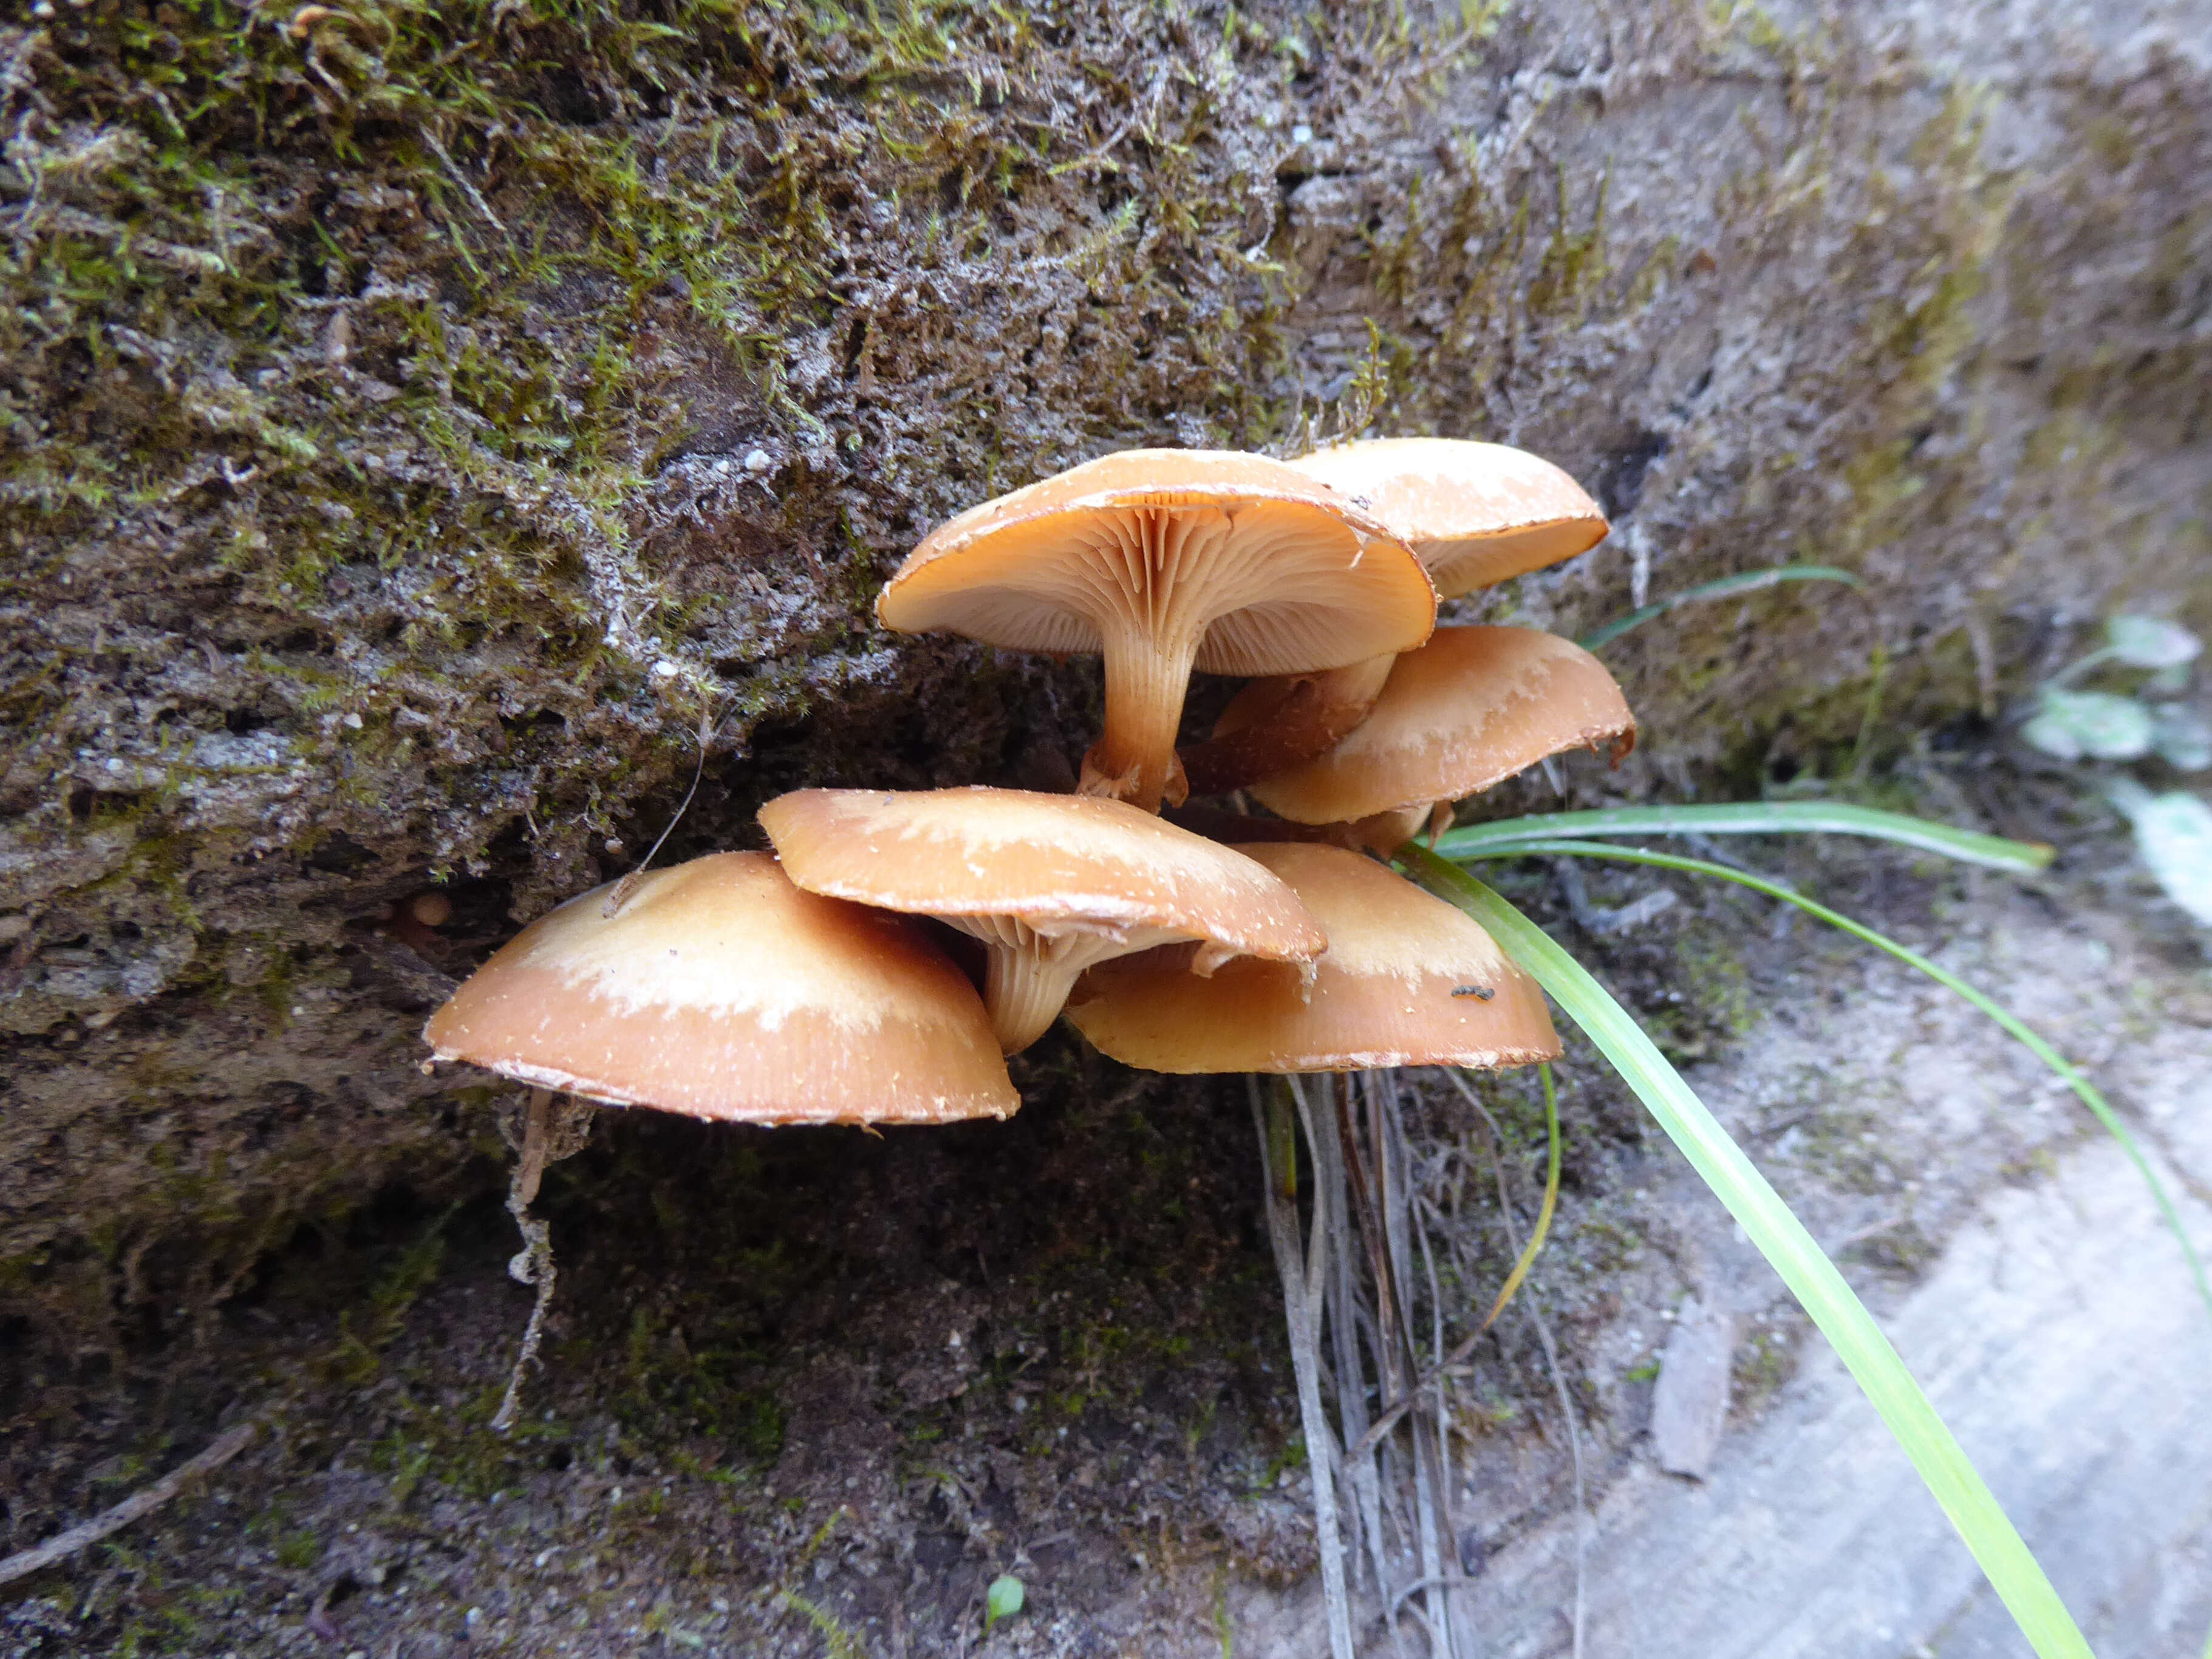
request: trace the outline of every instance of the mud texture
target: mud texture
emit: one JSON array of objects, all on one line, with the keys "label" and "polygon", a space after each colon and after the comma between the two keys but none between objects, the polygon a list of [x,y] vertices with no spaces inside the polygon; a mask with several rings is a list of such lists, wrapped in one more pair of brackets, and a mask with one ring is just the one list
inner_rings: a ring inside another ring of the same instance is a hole
[{"label": "mud texture", "polygon": [[[1628,769],[1569,769],[1583,798],[1719,798],[1823,784],[2086,849],[2076,882],[2123,866],[2110,820],[2052,776],[2014,787],[2007,712],[2120,604],[2212,626],[2210,17],[2198,6],[2063,10],[2029,27],[2002,8],[1334,8],[399,4],[51,3],[0,29],[0,1331],[7,1468],[0,1548],[40,1539],[204,1443],[226,1409],[275,1413],[221,1524],[41,1581],[9,1627],[33,1650],[270,1651],[413,1579],[453,1605],[378,1625],[377,1648],[427,1653],[549,1606],[636,1626],[577,1652],[714,1643],[946,1652],[978,1638],[986,1571],[1088,1551],[1011,1638],[1079,1653],[1208,1620],[1309,1565],[1279,1344],[1248,1195],[1249,1130],[1236,1090],[1133,1078],[1058,1035],[1025,1063],[1022,1119],[937,1136],[722,1135],[650,1120],[612,1121],[551,1188],[567,1270],[539,1431],[486,1437],[524,1293],[504,1283],[498,1090],[417,1070],[419,1022],[453,981],[548,902],[629,868],[668,822],[708,735],[702,786],[662,856],[759,843],[752,810],[790,786],[1043,781],[1096,729],[1097,670],[876,629],[872,595],[919,535],[969,502],[1107,449],[1142,443],[1298,448],[1332,433],[1436,431],[1523,443],[1591,483],[1618,527],[1592,555],[1462,608],[1571,634],[1708,577],[1796,560],[1848,567],[1869,592],[1808,584],[1674,612],[1608,648],[1645,733]],[[1726,1054],[1765,999],[1725,917],[1615,972],[1684,1058]],[[470,1588],[542,1532],[576,1582]],[[1594,1085],[1579,1109],[1595,1146],[1642,1145],[1632,1109]],[[1889,864],[1844,862],[1831,896],[1881,908]],[[1929,1246],[1909,1226],[1865,1243],[1908,1274]],[[721,1577],[701,1606],[675,1592],[698,1561]],[[453,904],[435,929],[405,908],[432,890]],[[1591,1192],[1630,1180],[1592,1152]]]}]

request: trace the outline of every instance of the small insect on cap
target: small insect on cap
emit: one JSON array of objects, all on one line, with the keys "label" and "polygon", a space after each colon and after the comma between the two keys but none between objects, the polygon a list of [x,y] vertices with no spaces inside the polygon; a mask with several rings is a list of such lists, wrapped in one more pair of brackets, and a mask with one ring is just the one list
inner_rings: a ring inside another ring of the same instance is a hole
[{"label": "small insect on cap", "polygon": [[1374,517],[1316,479],[1267,457],[1216,450],[1133,450],[1107,455],[961,514],[922,540],[878,599],[878,618],[900,631],[947,629],[1010,648],[1054,653],[1102,652],[1106,665],[1104,734],[1085,763],[1085,793],[1130,800],[1148,811],[1182,795],[1173,746],[1191,670],[1252,677],[1333,668],[1419,644],[1434,624],[1435,593],[1418,559]]},{"label": "small insect on cap", "polygon": [[765,853],[715,854],[639,878],[611,918],[605,914],[608,886],[586,892],[538,920],[485,963],[431,1018],[423,1034],[440,1060],[463,1060],[531,1084],[618,1105],[645,1105],[696,1117],[756,1122],[930,1123],[1011,1115],[1019,1105],[976,992],[950,959],[905,919],[799,890]]},{"label": "small insect on cap", "polygon": [[1231,962],[1206,980],[1193,979],[1172,947],[1106,963],[1088,973],[1068,1006],[1069,1018],[1099,1050],[1130,1066],[1166,1073],[1340,1071],[1407,1065],[1516,1066],[1557,1057],[1561,1049],[1540,991],[1472,919],[1370,859],[1337,848],[1305,843],[1263,843],[1237,848],[1284,878],[1319,921],[1329,941],[1308,994],[1296,971],[1258,961]]},{"label": "small insect on cap", "polygon": [[938,918],[984,942],[989,963],[985,1000],[1006,1052],[1018,1052],[1051,1026],[1080,972],[1097,962],[1173,941],[1196,945],[1195,972],[1206,975],[1232,956],[1304,964],[1323,947],[1322,933],[1291,890],[1267,868],[1237,852],[1115,800],[982,787],[908,793],[827,790],[795,791],[767,804],[759,815],[792,879],[807,890]]},{"label": "small insect on cap", "polygon": [[[1318,758],[1251,787],[1253,795],[1278,815],[1301,823],[1336,823],[1463,798],[1491,787],[1551,755],[1576,748],[1608,746],[1616,762],[1633,745],[1637,725],[1612,674],[1594,657],[1568,640],[1533,629],[1498,627],[1440,628],[1424,647],[1398,657],[1371,712],[1350,734]],[[1234,701],[1221,718],[1226,725],[1237,716]]]},{"label": "small insect on cap", "polygon": [[1597,503],[1563,469],[1531,453],[1506,446],[1454,439],[1419,437],[1362,441],[1332,446],[1290,464],[1364,504],[1410,545],[1427,568],[1442,599],[1450,599],[1562,561],[1588,550],[1608,534],[1609,525]]}]

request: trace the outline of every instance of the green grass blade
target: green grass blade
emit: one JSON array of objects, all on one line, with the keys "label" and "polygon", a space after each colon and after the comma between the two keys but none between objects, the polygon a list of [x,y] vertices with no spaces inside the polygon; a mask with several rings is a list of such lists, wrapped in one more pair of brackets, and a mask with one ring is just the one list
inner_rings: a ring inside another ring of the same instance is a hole
[{"label": "green grass blade", "polygon": [[1508,902],[1468,874],[1415,843],[1401,851],[1400,860],[1418,880],[1479,921],[1597,1045],[1776,1269],[1850,1370],[1966,1544],[2037,1654],[2046,1659],[2089,1659],[2090,1650],[2035,1559],[1875,1322],[1805,1228],[1631,1017],[1579,963]]},{"label": "green grass blade", "polygon": [[1583,648],[1595,651],[1635,628],[1684,604],[1744,593],[1795,581],[1826,581],[1843,583],[1863,593],[1866,590],[1863,580],[1854,573],[1833,566],[1804,564],[1773,568],[1722,577],[1645,605],[1583,636],[1578,642]]},{"label": "green grass blade", "polygon": [[1853,805],[1818,802],[1750,802],[1568,811],[1493,821],[1453,829],[1443,835],[1435,849],[1446,859],[1462,860],[1535,841],[1614,836],[1839,833],[1885,840],[1990,868],[2027,874],[2045,867],[2053,855],[2050,847],[1955,829],[1910,816]]},{"label": "green grass blade", "polygon": [[2201,1298],[2212,1312],[2212,1283],[2170,1196],[2124,1121],[2088,1079],[2038,1033],[1988,995],[1929,958],[1877,931],[1764,878],[1711,862],[1661,852],[1563,842],[1522,843],[1512,854],[1600,857],[1722,878],[1785,901],[1911,965],[1988,1016],[2065,1082],[2117,1141],[2136,1168],[2167,1226],[2180,1246]]},{"label": "green grass blade", "polygon": [[1544,1243],[1556,1210],[1562,1167],[1562,1143],[1554,1083],[1549,1064],[1542,1062],[1539,1067],[1546,1111],[1548,1151],[1547,1181],[1539,1212],[1528,1241],[1502,1286],[1493,1305],[1479,1329],[1486,1331],[1504,1312],[1532,1268]]}]

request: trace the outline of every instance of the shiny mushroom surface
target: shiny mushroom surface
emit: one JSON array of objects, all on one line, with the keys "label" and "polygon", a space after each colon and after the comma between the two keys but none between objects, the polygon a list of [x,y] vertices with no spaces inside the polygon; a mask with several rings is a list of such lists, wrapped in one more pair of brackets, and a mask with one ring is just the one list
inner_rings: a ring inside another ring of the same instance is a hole
[{"label": "shiny mushroom surface", "polygon": [[[1425,647],[1396,658],[1382,691],[1366,720],[1327,753],[1250,787],[1252,796],[1283,818],[1308,824],[1340,823],[1406,812],[1407,836],[1435,803],[1457,800],[1487,788],[1551,755],[1576,748],[1607,748],[1616,761],[1632,746],[1637,724],[1613,677],[1596,659],[1572,641],[1534,629],[1498,627],[1440,628]],[[1233,702],[1223,720],[1235,718]]]},{"label": "shiny mushroom surface", "polygon": [[1563,468],[1528,452],[1504,445],[1456,439],[1415,437],[1356,441],[1316,450],[1289,465],[1361,503],[1414,550],[1431,575],[1441,599],[1450,599],[1575,556],[1603,539],[1610,527],[1600,506]]},{"label": "shiny mushroom surface", "polygon": [[718,854],[639,877],[608,915],[612,884],[580,895],[533,922],[485,963],[429,1020],[424,1034],[438,1060],[465,1060],[528,1084],[612,1104],[647,1106],[695,1117],[761,1123],[932,1123],[1011,1115],[1019,1106],[980,998],[953,963],[908,919],[799,890],[765,853]]},{"label": "shiny mushroom surface", "polygon": [[1104,963],[1087,974],[1066,1010],[1070,1020],[1100,1051],[1127,1065],[1166,1073],[1344,1071],[1405,1065],[1516,1066],[1557,1057],[1561,1049],[1540,991],[1474,920],[1364,855],[1325,845],[1261,842],[1237,848],[1287,882],[1320,924],[1329,942],[1309,988],[1295,970],[1260,961],[1230,962],[1205,980],[1188,972],[1184,950],[1170,947]]},{"label": "shiny mushroom surface", "polygon": [[[1289,463],[1373,513],[1411,547],[1431,576],[1443,600],[1575,556],[1603,538],[1610,527],[1595,501],[1563,470],[1535,455],[1507,446],[1461,440],[1422,437],[1359,441],[1332,446]],[[1378,660],[1331,672],[1277,677],[1250,688],[1206,741],[1185,748],[1181,756],[1194,793],[1223,793],[1248,787],[1324,753],[1358,727],[1380,693],[1390,664]]]},{"label": "shiny mushroom surface", "polygon": [[759,815],[792,880],[809,890],[941,920],[983,942],[989,962],[984,998],[1005,1052],[1017,1053],[1048,1029],[1080,973],[1097,963],[1172,941],[1191,945],[1196,974],[1209,974],[1234,957],[1285,963],[1294,980],[1324,944],[1319,929],[1290,889],[1262,864],[1123,803],[1102,799],[976,787],[907,793],[847,790],[801,790],[769,802]]}]

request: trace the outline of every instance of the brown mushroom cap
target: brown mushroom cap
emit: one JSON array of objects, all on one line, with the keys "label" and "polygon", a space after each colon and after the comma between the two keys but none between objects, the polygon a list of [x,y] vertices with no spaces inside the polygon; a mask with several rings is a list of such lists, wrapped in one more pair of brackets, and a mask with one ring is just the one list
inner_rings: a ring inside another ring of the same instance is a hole
[{"label": "brown mushroom cap", "polygon": [[1179,750],[1190,793],[1200,795],[1226,793],[1279,775],[1325,751],[1350,734],[1370,714],[1397,658],[1385,653],[1343,668],[1310,674],[1273,677],[1250,682],[1220,719],[1209,739]]},{"label": "brown mushroom cap", "polygon": [[949,629],[999,646],[1051,653],[1102,652],[1106,660],[1106,730],[1085,767],[1085,791],[1133,800],[1150,811],[1176,789],[1173,744],[1191,669],[1256,677],[1331,668],[1419,644],[1433,625],[1435,595],[1417,559],[1376,519],[1306,474],[1263,456],[1212,451],[1133,450],[1105,456],[961,514],[921,541],[877,600],[883,624],[905,632]]},{"label": "brown mushroom cap", "polygon": [[1602,540],[1610,528],[1601,509],[1565,471],[1547,460],[1511,447],[1462,440],[1419,437],[1353,441],[1316,451],[1290,465],[1358,501],[1410,545],[1427,568],[1442,599],[1449,599],[1571,557]]},{"label": "brown mushroom cap", "polygon": [[1184,950],[1171,947],[1102,964],[1087,975],[1067,1010],[1069,1018],[1099,1050],[1128,1065],[1165,1073],[1340,1071],[1405,1065],[1514,1066],[1555,1057],[1562,1051],[1538,988],[1472,919],[1370,859],[1332,846],[1267,842],[1237,848],[1283,878],[1320,922],[1329,940],[1308,996],[1296,970],[1255,960],[1231,962],[1205,980],[1185,972]]},{"label": "brown mushroom cap", "polygon": [[1048,1028],[1080,972],[1095,963],[1175,940],[1201,945],[1200,974],[1237,955],[1304,963],[1323,947],[1322,934],[1290,890],[1265,867],[1237,852],[1113,799],[977,787],[909,793],[810,789],[781,796],[759,813],[792,880],[806,890],[890,909],[933,915],[984,941],[990,962],[985,998],[1006,1052],[1018,1052]]},{"label": "brown mushroom cap", "polygon": [[765,853],[715,854],[640,877],[612,918],[604,915],[606,886],[577,896],[532,923],[479,969],[429,1020],[423,1034],[440,1060],[465,1060],[511,1078],[616,1104],[649,1106],[697,1117],[759,1122],[932,1122],[1009,1115],[1019,1106],[977,994],[951,961],[906,920],[798,890]]},{"label": "brown mushroom cap", "polygon": [[[1411,546],[1431,576],[1441,599],[1449,599],[1578,554],[1604,538],[1609,526],[1594,501],[1561,469],[1522,450],[1468,441],[1412,438],[1354,441],[1319,451],[1291,464],[1367,507]],[[1181,752],[1192,789],[1200,794],[1243,788],[1314,758],[1354,728],[1372,707],[1389,662],[1381,659],[1326,673],[1277,677],[1255,693],[1241,725],[1218,726],[1212,738]]]},{"label": "brown mushroom cap", "polygon": [[[1611,744],[1616,758],[1633,743],[1636,724],[1613,677],[1592,655],[1568,640],[1533,629],[1498,627],[1439,628],[1426,646],[1399,657],[1370,716],[1330,751],[1283,775],[1251,787],[1251,794],[1282,817],[1305,823],[1338,823],[1476,793],[1553,753]],[[1242,700],[1257,690],[1249,687],[1221,717],[1231,730]]]}]

